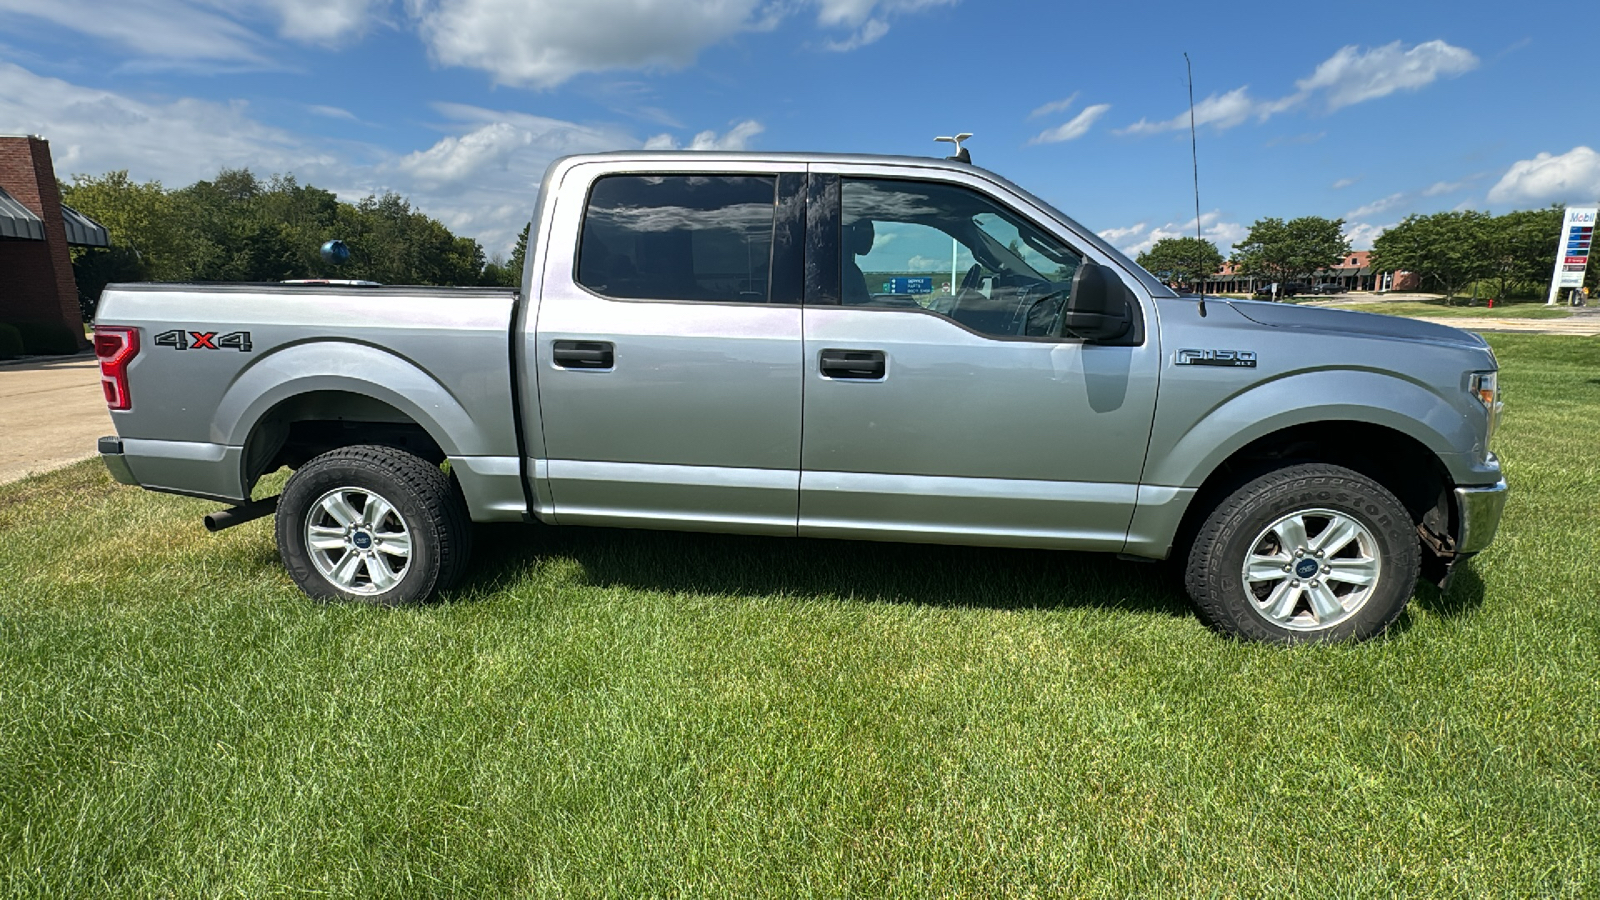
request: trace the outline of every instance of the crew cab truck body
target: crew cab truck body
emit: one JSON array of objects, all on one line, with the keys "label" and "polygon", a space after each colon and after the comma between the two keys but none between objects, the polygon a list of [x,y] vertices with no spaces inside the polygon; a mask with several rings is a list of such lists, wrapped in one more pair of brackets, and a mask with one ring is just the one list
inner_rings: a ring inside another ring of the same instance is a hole
[{"label": "crew cab truck body", "polygon": [[[294,579],[312,596],[393,603],[425,599],[464,572],[472,522],[517,521],[1108,551],[1154,560],[1177,555],[1200,617],[1223,633],[1259,640],[1358,639],[1380,633],[1402,610],[1420,573],[1437,579],[1492,540],[1507,490],[1489,443],[1498,410],[1495,358],[1478,336],[1396,317],[1178,296],[1082,226],[1008,181],[964,162],[869,156],[628,152],[564,158],[551,165],[538,195],[521,290],[263,285],[119,285],[103,297],[96,340],[117,433],[100,451],[118,481],[240,505],[210,518],[217,528],[276,510],[278,546]],[[250,502],[256,480],[284,465],[296,469],[280,498]]]}]

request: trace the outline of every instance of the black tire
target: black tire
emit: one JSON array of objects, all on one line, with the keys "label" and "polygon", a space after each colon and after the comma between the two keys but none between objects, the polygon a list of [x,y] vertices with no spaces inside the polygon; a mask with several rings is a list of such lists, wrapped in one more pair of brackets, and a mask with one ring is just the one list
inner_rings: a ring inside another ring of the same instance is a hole
[{"label": "black tire", "polygon": [[[1188,554],[1184,582],[1201,620],[1220,633],[1245,640],[1282,643],[1309,641],[1361,641],[1382,633],[1400,614],[1413,593],[1420,568],[1420,542],[1411,516],[1393,494],[1378,483],[1352,470],[1329,464],[1299,464],[1268,472],[1240,486],[1215,506],[1197,532]],[[1328,552],[1316,553],[1320,541],[1331,547],[1347,533],[1354,535]],[[1252,559],[1257,580],[1246,579],[1246,558]],[[1284,542],[1284,536],[1307,538]],[[1349,581],[1371,578],[1365,585]]]},{"label": "black tire", "polygon": [[[312,459],[293,474],[282,493],[276,515],[276,537],[280,555],[293,580],[311,598],[342,600],[389,606],[420,602],[453,584],[464,571],[470,554],[471,524],[461,496],[441,468],[405,451],[383,445],[357,445],[334,450]],[[315,536],[322,535],[323,549],[310,546]]]}]

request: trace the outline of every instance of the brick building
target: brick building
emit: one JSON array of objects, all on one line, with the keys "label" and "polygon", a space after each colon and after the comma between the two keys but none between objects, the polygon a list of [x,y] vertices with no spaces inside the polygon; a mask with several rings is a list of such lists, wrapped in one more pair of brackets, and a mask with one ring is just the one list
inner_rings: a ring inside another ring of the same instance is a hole
[{"label": "brick building", "polygon": [[70,246],[108,247],[107,229],[62,203],[47,140],[36,136],[0,136],[0,323],[49,328],[70,335],[80,348],[87,346],[69,251]]},{"label": "brick building", "polygon": [[[1405,271],[1376,272],[1370,264],[1370,250],[1350,252],[1332,267],[1319,270],[1313,274],[1311,284],[1326,283],[1338,284],[1344,291],[1415,291],[1421,279],[1414,273]],[[1226,262],[1220,271],[1206,280],[1204,291],[1210,293],[1249,293],[1271,281],[1271,279],[1253,278],[1243,273],[1231,262]]]}]

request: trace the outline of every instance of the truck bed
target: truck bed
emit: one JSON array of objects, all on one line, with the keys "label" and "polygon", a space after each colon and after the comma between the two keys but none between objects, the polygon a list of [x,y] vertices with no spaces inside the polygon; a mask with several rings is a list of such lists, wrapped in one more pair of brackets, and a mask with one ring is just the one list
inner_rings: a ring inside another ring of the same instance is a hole
[{"label": "truck bed", "polygon": [[146,488],[237,502],[247,499],[256,478],[292,457],[294,441],[315,440],[314,429],[274,425],[311,416],[324,429],[403,422],[420,423],[427,435],[414,437],[453,461],[468,494],[482,493],[479,472],[493,472],[517,482],[517,443],[509,335],[520,295],[511,289],[261,284],[121,284],[106,289],[96,325],[138,328],[141,343],[126,369],[131,408],[112,412],[128,470]]}]

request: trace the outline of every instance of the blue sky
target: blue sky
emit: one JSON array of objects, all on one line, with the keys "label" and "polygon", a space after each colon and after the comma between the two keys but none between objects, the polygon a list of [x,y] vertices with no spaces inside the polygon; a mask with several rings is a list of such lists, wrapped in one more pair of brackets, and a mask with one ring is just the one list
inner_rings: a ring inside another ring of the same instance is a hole
[{"label": "blue sky", "polygon": [[561,153],[649,146],[943,155],[933,136],[969,130],[974,161],[1026,186],[1123,248],[1137,253],[1159,237],[1194,233],[1184,51],[1194,60],[1203,230],[1226,251],[1258,216],[1343,216],[1357,248],[1408,213],[1470,208],[1494,211],[1600,199],[1600,105],[1593,90],[1600,5],[1579,3],[1513,9],[1489,2],[1350,4],[1096,4],[939,0],[0,0],[0,133],[40,133],[51,140],[59,176],[127,168],[134,178],[183,186],[227,166],[294,175],[350,199],[392,189],[493,253],[505,253],[525,220],[543,167]]}]

